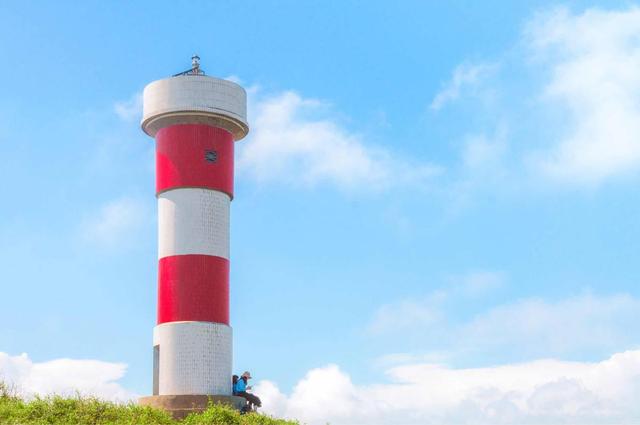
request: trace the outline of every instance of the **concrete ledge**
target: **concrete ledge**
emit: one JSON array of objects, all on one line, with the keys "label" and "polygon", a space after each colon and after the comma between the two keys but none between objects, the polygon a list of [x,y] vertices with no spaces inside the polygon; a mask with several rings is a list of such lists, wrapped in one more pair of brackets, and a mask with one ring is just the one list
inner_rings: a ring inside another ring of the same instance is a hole
[{"label": "concrete ledge", "polygon": [[238,410],[242,409],[246,402],[244,398],[235,396],[213,395],[158,395],[156,396],[149,396],[140,398],[138,402],[143,406],[149,406],[165,410],[171,414],[176,419],[183,419],[191,413],[196,413],[205,411],[210,401],[215,404],[226,404]]},{"label": "concrete ledge", "polygon": [[184,75],[153,81],[144,88],[143,95],[143,118],[141,124],[143,131],[154,138],[159,129],[170,125],[183,124],[208,124],[225,129],[234,135],[235,140],[239,140],[246,136],[249,130],[246,117],[247,102],[246,97],[246,91],[239,85],[230,81],[203,75]]}]

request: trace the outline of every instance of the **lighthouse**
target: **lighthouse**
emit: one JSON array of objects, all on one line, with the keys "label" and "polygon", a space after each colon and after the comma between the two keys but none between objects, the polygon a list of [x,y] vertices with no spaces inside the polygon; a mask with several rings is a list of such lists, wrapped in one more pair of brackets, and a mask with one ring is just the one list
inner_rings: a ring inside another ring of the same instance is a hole
[{"label": "lighthouse", "polygon": [[[246,136],[249,130],[246,115],[246,92],[241,86],[231,81],[207,76],[200,68],[199,57],[193,56],[191,69],[171,77],[151,82],[144,88],[142,130],[156,141],[156,194],[158,205],[158,252],[157,323],[153,331],[153,396],[144,398],[141,402],[167,408],[182,408],[205,396],[232,397],[232,330],[229,318],[230,222],[230,204],[234,195],[234,143]],[[167,406],[169,400],[180,400],[177,405]]]}]

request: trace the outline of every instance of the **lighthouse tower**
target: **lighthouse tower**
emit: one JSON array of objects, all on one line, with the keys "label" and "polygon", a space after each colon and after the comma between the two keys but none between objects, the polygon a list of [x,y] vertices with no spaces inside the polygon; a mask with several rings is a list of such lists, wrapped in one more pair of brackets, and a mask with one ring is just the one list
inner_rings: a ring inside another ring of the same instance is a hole
[{"label": "lighthouse tower", "polygon": [[233,198],[234,160],[234,143],[248,134],[246,115],[246,91],[234,82],[203,75],[198,57],[194,55],[191,70],[151,83],[144,88],[142,130],[156,141],[156,194],[158,202],[158,279],[157,324],[153,331],[153,394],[156,398],[164,396],[210,395],[230,396],[232,369],[232,330],[229,319],[229,235],[230,203]]}]

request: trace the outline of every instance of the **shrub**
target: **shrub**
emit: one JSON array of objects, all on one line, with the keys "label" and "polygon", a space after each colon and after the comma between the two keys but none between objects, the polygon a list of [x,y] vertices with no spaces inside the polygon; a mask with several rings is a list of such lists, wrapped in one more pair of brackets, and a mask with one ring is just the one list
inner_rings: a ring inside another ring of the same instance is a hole
[{"label": "shrub", "polygon": [[46,424],[65,425],[150,425],[172,425],[177,423],[166,412],[146,406],[140,406],[133,404],[118,404],[101,400],[91,397],[78,397],[67,398],[59,396],[52,396],[44,398],[37,397],[30,401],[26,402],[18,398],[0,398],[0,423],[10,425],[42,425]]},{"label": "shrub", "polygon": [[7,425],[181,425],[298,425],[297,421],[287,421],[253,413],[243,415],[229,406],[210,404],[207,410],[201,413],[190,415],[182,421],[174,420],[167,412],[147,406],[140,406],[134,403],[120,404],[101,400],[94,397],[83,397],[79,395],[72,397],[53,396],[39,397],[26,401],[20,398],[14,388],[0,381],[0,424]]},{"label": "shrub", "polygon": [[208,409],[201,413],[195,414],[190,414],[182,423],[186,425],[297,425],[298,421],[290,421],[272,418],[265,415],[254,413],[250,413],[242,415],[236,410],[228,406],[210,403]]}]

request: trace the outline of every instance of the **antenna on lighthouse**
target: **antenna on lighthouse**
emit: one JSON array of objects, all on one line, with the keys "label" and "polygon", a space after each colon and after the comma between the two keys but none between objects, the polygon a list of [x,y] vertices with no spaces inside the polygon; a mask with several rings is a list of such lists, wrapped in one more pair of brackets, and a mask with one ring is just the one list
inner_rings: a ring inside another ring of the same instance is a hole
[{"label": "antenna on lighthouse", "polygon": [[192,62],[192,66],[191,69],[182,72],[177,74],[174,74],[173,77],[179,76],[190,75],[205,75],[204,71],[200,69],[200,57],[196,54],[194,54],[191,58]]},{"label": "antenna on lighthouse", "polygon": [[196,54],[194,54],[191,59],[192,59],[192,73],[198,75],[202,73],[203,73],[200,69],[200,57]]}]

